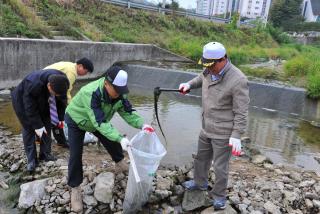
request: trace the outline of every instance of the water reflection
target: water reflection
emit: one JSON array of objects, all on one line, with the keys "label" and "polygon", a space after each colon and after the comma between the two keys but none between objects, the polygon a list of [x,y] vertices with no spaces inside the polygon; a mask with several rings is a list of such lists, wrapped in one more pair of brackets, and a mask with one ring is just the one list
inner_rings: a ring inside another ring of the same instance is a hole
[{"label": "water reflection", "polygon": [[[252,140],[252,145],[259,149],[275,163],[284,163],[302,167],[320,172],[320,164],[312,157],[320,155],[320,129],[311,126],[307,123],[296,118],[286,116],[275,112],[271,112],[251,107],[249,114],[249,120],[247,134]],[[191,156],[196,150],[198,136],[201,124],[200,116],[201,110],[200,103],[200,99],[193,98],[171,93],[165,93],[161,94],[159,104],[159,118],[168,142],[165,142],[156,123],[153,106],[153,91],[142,91],[138,89],[130,88],[131,93],[129,97],[135,109],[145,118],[145,122],[153,125],[156,129],[157,133],[161,140],[166,146],[168,153],[163,162],[165,164],[176,164],[181,165],[192,161]],[[0,103],[0,123],[5,124],[15,133],[20,133],[20,126],[13,112],[10,102]],[[126,124],[120,116],[116,115],[112,120],[112,124],[124,134],[131,138],[139,131]]]}]

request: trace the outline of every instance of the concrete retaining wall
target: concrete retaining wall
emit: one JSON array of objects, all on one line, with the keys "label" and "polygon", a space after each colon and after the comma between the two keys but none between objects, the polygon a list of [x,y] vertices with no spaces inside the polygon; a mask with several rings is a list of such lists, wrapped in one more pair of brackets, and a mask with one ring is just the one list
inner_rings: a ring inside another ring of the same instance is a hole
[{"label": "concrete retaining wall", "polygon": [[[250,81],[249,83],[250,93],[250,105],[259,108],[263,108],[277,111],[281,113],[295,115],[310,121],[315,120],[320,120],[320,102],[306,98],[306,90],[300,88],[254,82]],[[178,88],[180,83],[188,81],[197,75],[196,73],[184,72],[180,71],[156,68],[136,65],[127,65],[124,69],[128,71],[129,79],[129,84],[132,86],[141,88],[149,91],[158,86],[165,88]],[[201,91],[199,89],[190,91],[192,95],[201,96]]]},{"label": "concrete retaining wall", "polygon": [[110,66],[116,62],[122,61],[145,60],[185,61],[191,61],[188,59],[177,55],[153,45],[145,44],[112,43],[98,42],[72,41],[61,41],[51,40],[29,39],[4,38],[0,38],[0,89],[17,85],[18,82],[28,73],[34,70],[40,69],[55,62],[62,61],[75,61],[80,58],[87,57],[93,61],[95,68],[95,70],[90,77],[95,77],[100,75]]}]

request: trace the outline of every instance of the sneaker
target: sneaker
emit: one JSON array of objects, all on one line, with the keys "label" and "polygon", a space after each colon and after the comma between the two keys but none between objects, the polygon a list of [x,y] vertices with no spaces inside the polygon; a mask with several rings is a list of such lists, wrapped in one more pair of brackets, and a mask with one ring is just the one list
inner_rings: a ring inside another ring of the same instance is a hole
[{"label": "sneaker", "polygon": [[115,173],[127,172],[129,170],[129,166],[126,162],[125,159],[122,159],[122,160],[116,163],[115,166]]},{"label": "sneaker", "polygon": [[71,189],[71,207],[72,211],[76,212],[76,213],[84,211],[83,210],[82,194],[80,186],[76,187]]},{"label": "sneaker", "polygon": [[186,189],[191,190],[203,190],[203,191],[208,189],[208,185],[207,183],[203,185],[200,186],[196,184],[194,180],[190,180],[185,182],[181,185],[184,186]]},{"label": "sneaker", "polygon": [[224,198],[218,198],[213,200],[213,204],[214,210],[224,210],[226,207],[226,199]]}]

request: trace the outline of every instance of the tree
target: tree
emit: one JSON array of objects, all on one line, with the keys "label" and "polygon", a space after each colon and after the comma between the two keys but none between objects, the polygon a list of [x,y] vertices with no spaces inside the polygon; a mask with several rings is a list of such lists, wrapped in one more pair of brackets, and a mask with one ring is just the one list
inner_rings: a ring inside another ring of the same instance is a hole
[{"label": "tree", "polygon": [[179,8],[179,4],[176,0],[172,0],[171,7],[172,10],[178,10]]},{"label": "tree", "polygon": [[293,25],[294,26],[304,20],[301,14],[301,8],[302,0],[275,0],[270,10],[270,14],[269,19],[273,26],[277,27],[281,27],[285,30],[291,29]]}]

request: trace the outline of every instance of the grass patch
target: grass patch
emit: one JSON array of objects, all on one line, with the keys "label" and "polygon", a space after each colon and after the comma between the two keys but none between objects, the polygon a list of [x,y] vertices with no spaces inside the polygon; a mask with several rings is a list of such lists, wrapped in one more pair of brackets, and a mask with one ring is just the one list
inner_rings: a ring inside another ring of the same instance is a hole
[{"label": "grass patch", "polygon": [[8,4],[12,7],[12,9],[24,19],[26,24],[28,28],[39,33],[39,35],[42,34],[49,37],[50,35],[49,30],[45,23],[44,23],[38,18],[34,12],[29,9],[19,0],[7,0]]},{"label": "grass patch", "polygon": [[33,29],[28,28],[28,27],[24,22],[24,21],[21,17],[17,15],[9,4],[5,4],[4,1],[0,1],[0,36],[5,37],[13,37],[20,36],[32,38],[38,38],[40,37],[40,33]]},{"label": "grass patch", "polygon": [[251,68],[247,66],[240,66],[241,71],[245,73],[248,76],[257,77],[261,78],[268,79],[280,80],[281,78],[279,72],[278,72],[275,70],[274,69],[261,67],[257,68]]}]

